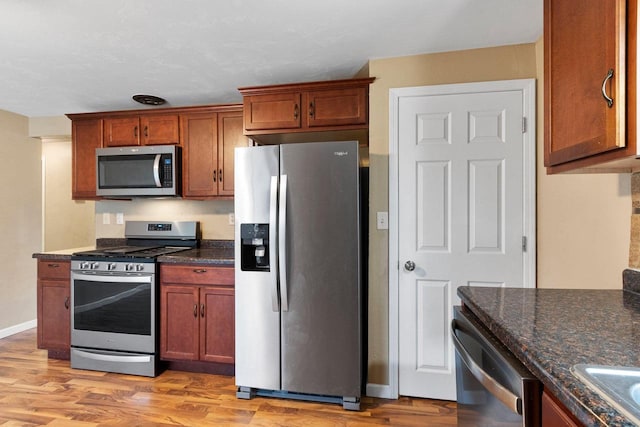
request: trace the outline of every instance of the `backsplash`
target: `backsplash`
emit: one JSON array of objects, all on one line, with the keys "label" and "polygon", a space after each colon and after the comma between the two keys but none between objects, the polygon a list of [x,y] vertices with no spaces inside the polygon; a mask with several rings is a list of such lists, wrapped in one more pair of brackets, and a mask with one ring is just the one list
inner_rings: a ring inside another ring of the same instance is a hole
[{"label": "backsplash", "polygon": [[632,206],[631,225],[629,257],[629,267],[634,268],[640,268],[640,172],[636,172],[631,175],[631,188]]}]

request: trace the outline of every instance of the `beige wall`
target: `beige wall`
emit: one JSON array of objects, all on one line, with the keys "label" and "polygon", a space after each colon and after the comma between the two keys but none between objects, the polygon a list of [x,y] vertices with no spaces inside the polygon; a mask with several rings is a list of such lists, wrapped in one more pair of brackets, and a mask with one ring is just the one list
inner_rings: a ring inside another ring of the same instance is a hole
[{"label": "beige wall", "polygon": [[371,168],[370,227],[369,340],[368,383],[388,384],[389,373],[388,346],[388,232],[375,229],[375,212],[388,210],[388,200],[389,88],[527,78],[538,78],[538,270],[538,287],[621,288],[621,270],[626,267],[628,256],[629,219],[631,206],[628,175],[575,175],[547,176],[542,165],[542,56],[542,42],[539,43],[375,60],[369,62],[370,76],[377,77],[370,90],[370,162]]},{"label": "beige wall", "polygon": [[543,163],[543,44],[541,39],[536,45],[538,85],[538,200],[537,216],[538,238],[538,288],[598,288],[621,289],[622,270],[628,266],[631,208],[630,174],[574,174],[546,175]]},{"label": "beige wall", "polygon": [[41,175],[41,142],[28,137],[28,118],[20,115],[0,110],[0,158],[4,159],[3,166],[0,170],[0,199],[2,203],[0,210],[0,234],[2,241],[0,248],[0,311],[0,331],[36,319],[36,261],[32,258],[32,254],[41,250],[42,233]]},{"label": "beige wall", "polygon": [[43,183],[44,201],[44,251],[51,251],[89,246],[95,244],[94,201],[75,201],[71,199],[71,142],[68,138],[66,141],[46,141],[42,143],[42,155],[44,179]]}]

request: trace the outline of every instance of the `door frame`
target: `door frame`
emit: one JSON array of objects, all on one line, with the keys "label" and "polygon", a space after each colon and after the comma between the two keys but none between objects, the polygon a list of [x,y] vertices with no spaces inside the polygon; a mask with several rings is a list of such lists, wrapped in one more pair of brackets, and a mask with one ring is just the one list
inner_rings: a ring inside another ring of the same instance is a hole
[{"label": "door frame", "polygon": [[399,222],[399,174],[399,160],[398,119],[400,98],[407,97],[504,91],[521,91],[523,95],[523,112],[524,116],[523,149],[524,232],[527,238],[523,275],[524,287],[535,287],[536,281],[536,101],[536,82],[534,78],[509,80],[396,88],[389,89],[389,259],[388,267],[389,273],[389,356],[389,385],[378,389],[379,397],[395,399],[399,396],[399,280],[400,269],[398,232]]}]

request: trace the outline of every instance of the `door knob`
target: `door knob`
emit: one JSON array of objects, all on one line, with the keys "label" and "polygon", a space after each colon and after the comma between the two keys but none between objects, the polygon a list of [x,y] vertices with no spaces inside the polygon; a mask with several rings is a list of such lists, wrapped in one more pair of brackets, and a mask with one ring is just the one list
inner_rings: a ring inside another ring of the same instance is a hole
[{"label": "door knob", "polygon": [[404,265],[405,270],[410,272],[413,271],[414,271],[416,265],[415,264],[413,261],[406,261]]}]

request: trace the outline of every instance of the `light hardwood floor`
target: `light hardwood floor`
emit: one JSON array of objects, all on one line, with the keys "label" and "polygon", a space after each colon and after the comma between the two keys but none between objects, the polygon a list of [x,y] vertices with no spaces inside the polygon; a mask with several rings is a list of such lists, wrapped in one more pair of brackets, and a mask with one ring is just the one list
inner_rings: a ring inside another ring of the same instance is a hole
[{"label": "light hardwood floor", "polygon": [[152,378],[70,369],[68,361],[48,360],[45,351],[36,349],[36,330],[32,329],[0,340],[0,426],[167,426],[171,425],[202,426],[342,426],[354,427],[370,425],[411,426],[456,426],[456,402],[405,398],[394,401],[364,397],[360,412],[344,411],[340,405],[303,402],[269,398],[255,398],[249,401],[236,399],[233,377],[171,371],[166,371],[157,377]]}]

